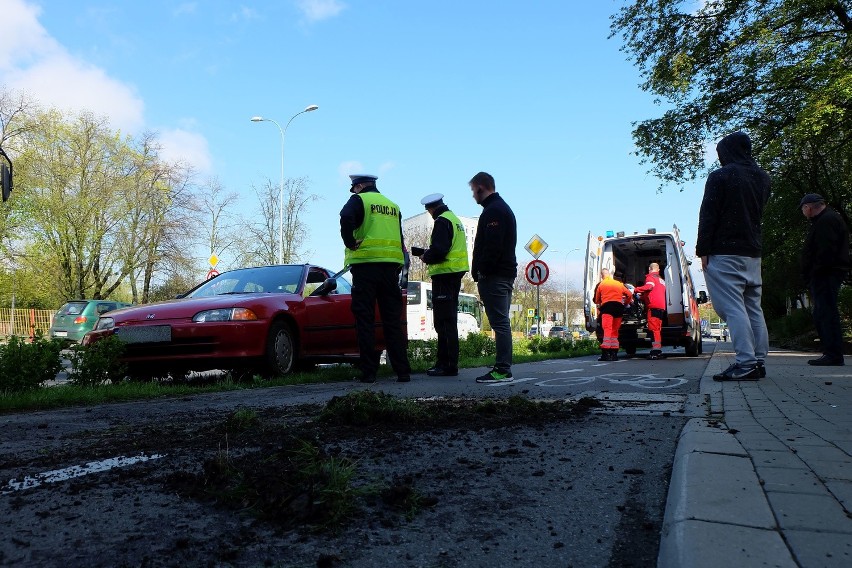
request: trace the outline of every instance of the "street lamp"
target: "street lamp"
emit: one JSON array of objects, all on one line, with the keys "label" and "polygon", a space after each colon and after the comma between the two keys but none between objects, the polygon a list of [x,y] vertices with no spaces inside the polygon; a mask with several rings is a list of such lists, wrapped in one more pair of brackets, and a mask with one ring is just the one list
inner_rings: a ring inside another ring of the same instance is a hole
[{"label": "street lamp", "polygon": [[283,129],[278,122],[272,119],[259,116],[255,116],[250,119],[253,122],[271,122],[277,126],[279,130],[281,138],[281,171],[279,195],[279,232],[278,255],[278,263],[283,265],[283,252],[284,230],[283,216],[284,204],[284,143],[286,131],[293,119],[301,114],[313,111],[319,109],[318,105],[309,105],[303,110],[297,113],[290,118]]},{"label": "street lamp", "polygon": [[565,266],[566,264],[565,273],[565,309],[564,313],[566,330],[567,332],[568,320],[568,268],[567,263],[568,255],[573,252],[580,250],[578,247],[569,251],[565,255]]}]

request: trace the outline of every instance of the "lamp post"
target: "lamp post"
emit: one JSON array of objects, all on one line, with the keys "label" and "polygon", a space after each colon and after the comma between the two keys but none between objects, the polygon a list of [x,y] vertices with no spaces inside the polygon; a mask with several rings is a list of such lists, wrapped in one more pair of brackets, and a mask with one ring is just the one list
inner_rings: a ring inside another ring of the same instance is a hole
[{"label": "lamp post", "polygon": [[580,250],[579,248],[575,248],[565,253],[565,266],[566,264],[565,273],[565,309],[564,313],[566,330],[567,332],[568,320],[568,269],[567,262],[568,256],[572,252]]},{"label": "lamp post", "polygon": [[281,170],[279,194],[279,231],[278,254],[278,263],[283,265],[283,255],[284,225],[283,220],[284,198],[284,143],[286,131],[293,119],[302,114],[319,109],[318,105],[309,105],[303,110],[293,115],[288,121],[283,129],[278,122],[272,119],[259,116],[255,116],[250,119],[253,122],[271,122],[277,126],[279,130],[281,138]]}]

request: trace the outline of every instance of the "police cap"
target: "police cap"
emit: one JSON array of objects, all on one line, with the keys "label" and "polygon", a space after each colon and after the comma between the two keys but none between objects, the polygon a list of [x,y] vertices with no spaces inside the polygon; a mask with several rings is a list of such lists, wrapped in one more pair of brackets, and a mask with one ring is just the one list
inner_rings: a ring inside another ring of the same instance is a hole
[{"label": "police cap", "polygon": [[444,195],[440,193],[434,193],[424,197],[420,202],[428,209],[434,208],[443,205],[443,199]]}]

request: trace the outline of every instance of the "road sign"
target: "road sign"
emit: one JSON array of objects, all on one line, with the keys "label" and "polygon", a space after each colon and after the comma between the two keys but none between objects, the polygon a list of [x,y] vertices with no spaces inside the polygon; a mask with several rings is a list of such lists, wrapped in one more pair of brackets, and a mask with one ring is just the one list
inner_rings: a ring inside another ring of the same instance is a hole
[{"label": "road sign", "polygon": [[216,265],[218,264],[219,260],[218,256],[214,253],[212,253],[208,260],[209,263],[212,269],[215,269]]},{"label": "road sign", "polygon": [[525,246],[525,249],[537,260],[545,251],[548,247],[548,245],[542,238],[535,234]]},{"label": "road sign", "polygon": [[214,278],[214,277],[219,275],[219,273],[216,269],[212,269],[208,271],[206,278],[208,280]]},{"label": "road sign", "polygon": [[527,281],[533,285],[538,286],[546,282],[549,275],[549,270],[547,264],[540,260],[533,260],[525,267],[525,274]]},{"label": "road sign", "polygon": [[533,318],[535,315],[535,309],[533,308],[529,308],[527,311],[527,317],[529,318]]}]

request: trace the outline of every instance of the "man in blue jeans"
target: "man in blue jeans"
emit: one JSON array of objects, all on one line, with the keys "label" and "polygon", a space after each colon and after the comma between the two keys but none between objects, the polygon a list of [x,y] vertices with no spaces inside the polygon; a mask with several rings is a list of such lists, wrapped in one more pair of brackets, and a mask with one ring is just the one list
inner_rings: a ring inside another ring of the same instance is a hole
[{"label": "man in blue jeans", "polygon": [[512,339],[509,315],[513,287],[517,272],[515,250],[517,239],[516,219],[511,209],[497,192],[494,179],[489,173],[479,172],[469,182],[474,200],[484,208],[479,218],[472,256],[471,274],[478,287],[479,295],[496,339],[496,362],[491,370],[476,379],[476,383],[488,383],[509,382],[513,380],[511,371],[512,359]]},{"label": "man in blue jeans", "polygon": [[723,138],[716,147],[721,167],[708,176],[700,211],[696,255],[700,257],[708,290],[715,310],[727,323],[736,357],[729,368],[713,377],[717,381],[757,380],[766,375],[764,362],[768,352],[768,334],[761,305],[762,287],[761,264],[762,243],[761,220],[764,208],[770,196],[770,179],[767,173],[758,166],[751,154],[752,147],[750,138],[744,132],[736,132]]}]

